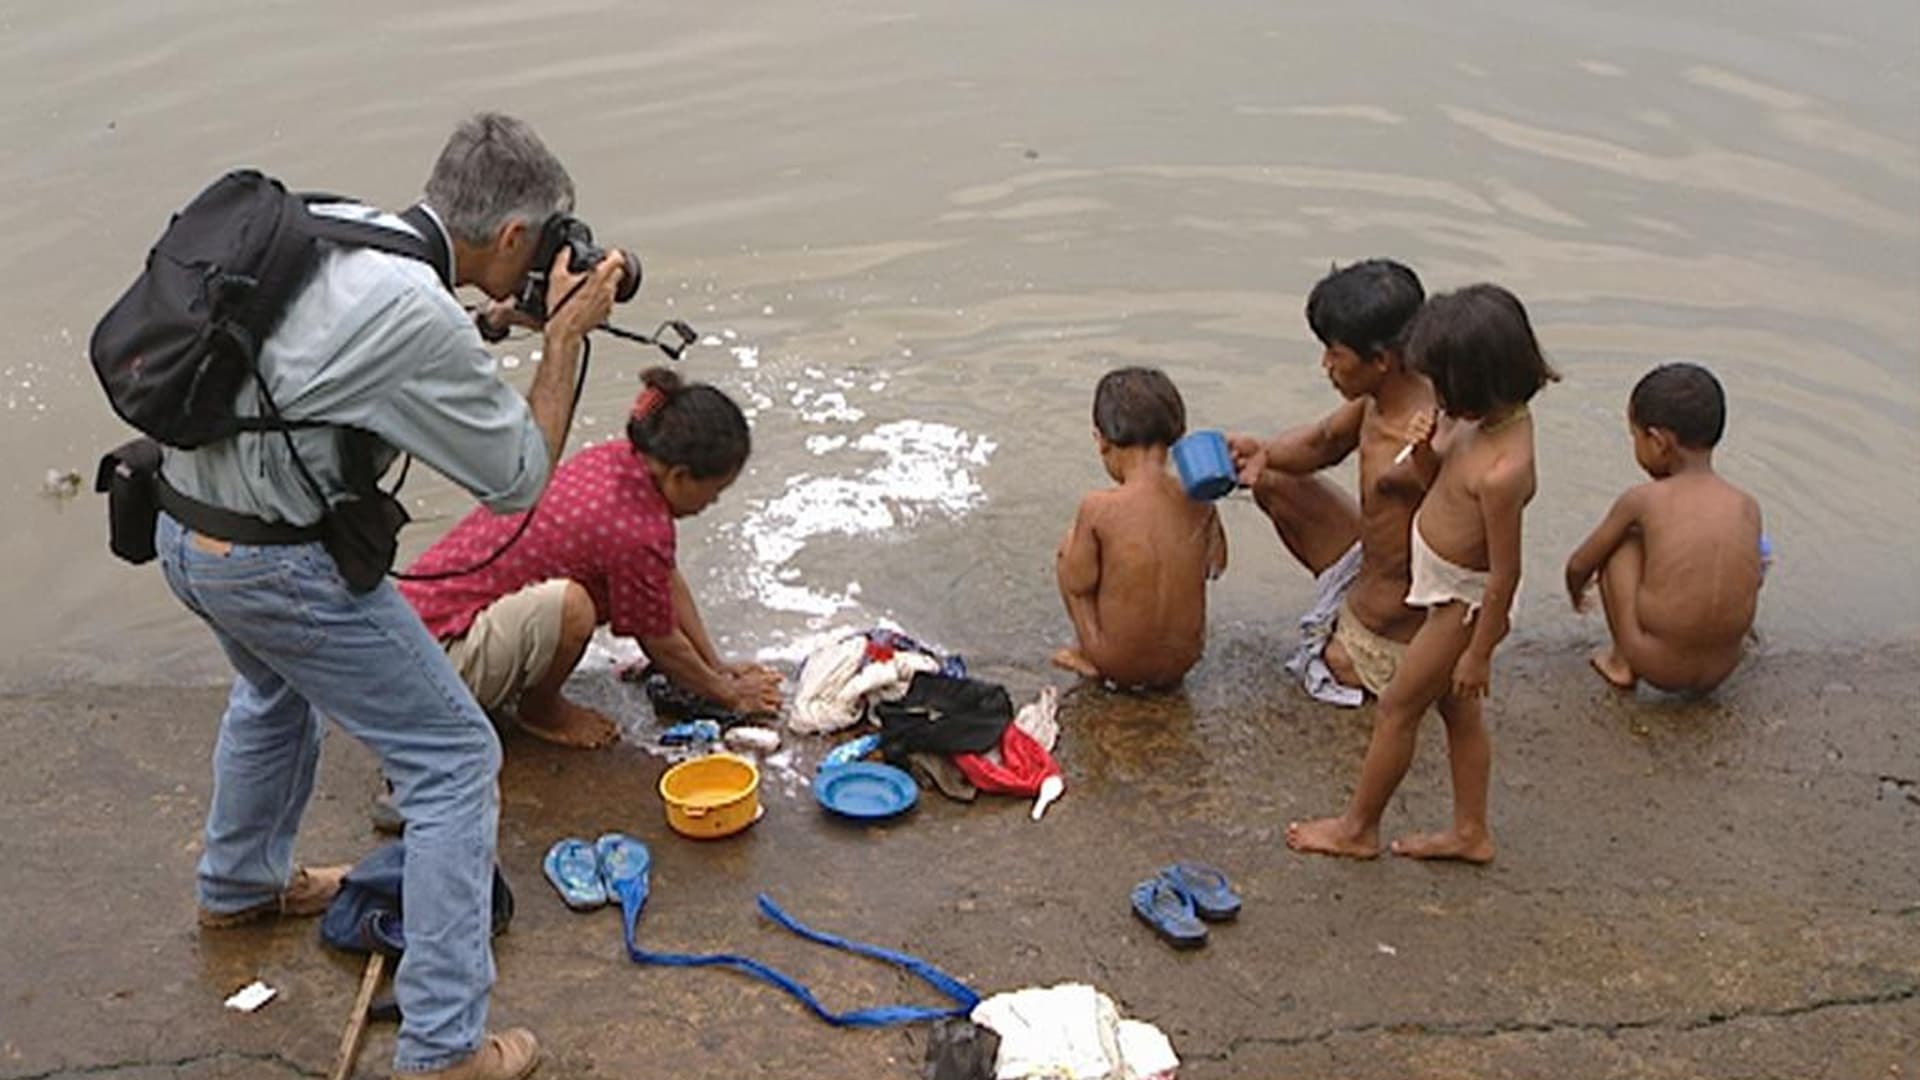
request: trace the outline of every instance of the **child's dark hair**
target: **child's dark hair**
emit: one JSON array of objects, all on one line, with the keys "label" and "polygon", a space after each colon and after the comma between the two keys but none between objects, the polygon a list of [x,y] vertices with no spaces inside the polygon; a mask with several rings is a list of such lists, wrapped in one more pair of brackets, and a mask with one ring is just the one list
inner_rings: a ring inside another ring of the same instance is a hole
[{"label": "child's dark hair", "polygon": [[1426,302],[1410,333],[1406,354],[1412,368],[1430,379],[1442,407],[1451,415],[1483,418],[1504,407],[1528,402],[1545,384],[1560,378],[1543,356],[1523,305],[1511,292],[1497,285],[1482,283],[1434,296]]},{"label": "child's dark hair", "polygon": [[747,422],[740,408],[723,392],[706,384],[683,385],[678,374],[665,367],[653,367],[641,373],[645,388],[637,398],[627,424],[627,436],[634,449],[667,466],[685,466],[696,480],[735,474],[749,457],[751,444]]},{"label": "child's dark hair", "polygon": [[1715,376],[1703,366],[1685,361],[1659,365],[1641,378],[1630,394],[1629,415],[1634,424],[1644,429],[1663,428],[1672,432],[1682,446],[1694,449],[1711,449],[1720,441],[1725,431],[1726,403],[1723,388]]},{"label": "child's dark hair", "polygon": [[1306,317],[1312,331],[1324,346],[1344,345],[1366,361],[1384,352],[1397,352],[1405,345],[1408,328],[1421,308],[1424,297],[1423,286],[1413,270],[1393,260],[1375,258],[1333,270],[1315,285],[1307,298]]},{"label": "child's dark hair", "polygon": [[1186,419],[1183,400],[1171,380],[1157,368],[1128,367],[1107,372],[1097,385],[1092,412],[1095,427],[1102,437],[1115,446],[1170,445],[1185,433]]}]

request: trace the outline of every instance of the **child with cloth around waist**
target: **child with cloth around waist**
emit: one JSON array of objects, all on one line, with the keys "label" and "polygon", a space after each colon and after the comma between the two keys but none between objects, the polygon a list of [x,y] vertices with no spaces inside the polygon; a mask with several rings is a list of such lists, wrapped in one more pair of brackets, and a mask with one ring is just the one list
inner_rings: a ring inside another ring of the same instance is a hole
[{"label": "child with cloth around waist", "polygon": [[1446,727],[1454,794],[1453,825],[1444,832],[1406,837],[1391,845],[1397,855],[1486,863],[1495,855],[1486,813],[1492,748],[1482,717],[1493,652],[1510,628],[1510,608],[1521,579],[1521,518],[1536,489],[1534,431],[1528,403],[1545,384],[1558,378],[1541,353],[1524,307],[1512,293],[1496,285],[1478,284],[1429,299],[1414,325],[1408,347],[1409,362],[1429,378],[1445,418],[1428,417],[1417,426],[1403,468],[1428,491],[1410,529],[1411,581],[1406,603],[1428,612],[1393,678],[1380,696],[1360,780],[1343,815],[1288,825],[1287,845],[1297,851],[1365,858],[1378,856],[1380,818],[1412,761],[1419,724],[1429,706],[1437,706]]}]

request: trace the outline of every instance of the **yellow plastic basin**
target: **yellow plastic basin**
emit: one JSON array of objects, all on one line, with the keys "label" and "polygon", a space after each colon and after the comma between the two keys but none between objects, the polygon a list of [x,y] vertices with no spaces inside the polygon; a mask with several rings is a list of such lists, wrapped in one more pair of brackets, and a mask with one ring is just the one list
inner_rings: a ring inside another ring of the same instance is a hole
[{"label": "yellow plastic basin", "polygon": [[668,824],[677,833],[695,839],[714,839],[738,833],[753,823],[759,812],[758,792],[759,774],[753,762],[730,754],[715,754],[678,763],[662,775],[659,786]]}]

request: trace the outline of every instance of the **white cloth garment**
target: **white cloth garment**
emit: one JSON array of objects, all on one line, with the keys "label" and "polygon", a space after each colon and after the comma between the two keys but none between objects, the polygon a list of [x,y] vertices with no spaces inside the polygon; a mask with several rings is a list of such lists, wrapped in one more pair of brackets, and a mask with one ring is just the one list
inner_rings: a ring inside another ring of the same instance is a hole
[{"label": "white cloth garment", "polygon": [[837,632],[830,640],[810,653],[802,667],[787,724],[794,732],[816,734],[840,730],[857,722],[872,701],[891,700],[904,695],[916,673],[938,671],[939,661],[920,652],[898,651],[889,660],[867,661],[867,639],[862,629]]},{"label": "white cloth garment", "polygon": [[1150,1024],[1122,1019],[1111,999],[1087,984],[1068,983],[1046,988],[1030,988],[996,995],[980,1003],[970,1014],[973,1022],[994,1031],[1002,1039],[996,1064],[996,1080],[1172,1080],[1179,1062],[1165,1036]]},{"label": "white cloth garment", "polygon": [[1488,571],[1460,567],[1438,555],[1424,539],[1417,515],[1411,528],[1411,585],[1405,602],[1412,607],[1430,608],[1461,601],[1467,605],[1466,619],[1470,623],[1483,605],[1489,575]]},{"label": "white cloth garment", "polygon": [[1053,751],[1057,743],[1060,729],[1056,716],[1058,707],[1059,692],[1057,687],[1047,686],[1042,689],[1036,699],[1019,709],[1013,721],[1014,725],[1049,752]]}]

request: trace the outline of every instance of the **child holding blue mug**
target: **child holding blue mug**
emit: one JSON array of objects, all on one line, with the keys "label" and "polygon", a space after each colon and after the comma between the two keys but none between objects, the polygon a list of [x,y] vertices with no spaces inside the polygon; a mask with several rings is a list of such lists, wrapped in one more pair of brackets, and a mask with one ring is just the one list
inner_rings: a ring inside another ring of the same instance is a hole
[{"label": "child holding blue mug", "polygon": [[1158,369],[1131,367],[1108,372],[1097,385],[1093,406],[1094,442],[1107,472],[1117,486],[1087,493],[1057,554],[1057,579],[1078,644],[1057,651],[1052,662],[1066,669],[1128,687],[1157,688],[1177,685],[1202,655],[1206,632],[1206,584],[1226,570],[1226,537],[1214,505],[1191,498],[1169,469],[1169,449],[1186,431],[1185,405],[1170,379]]}]

